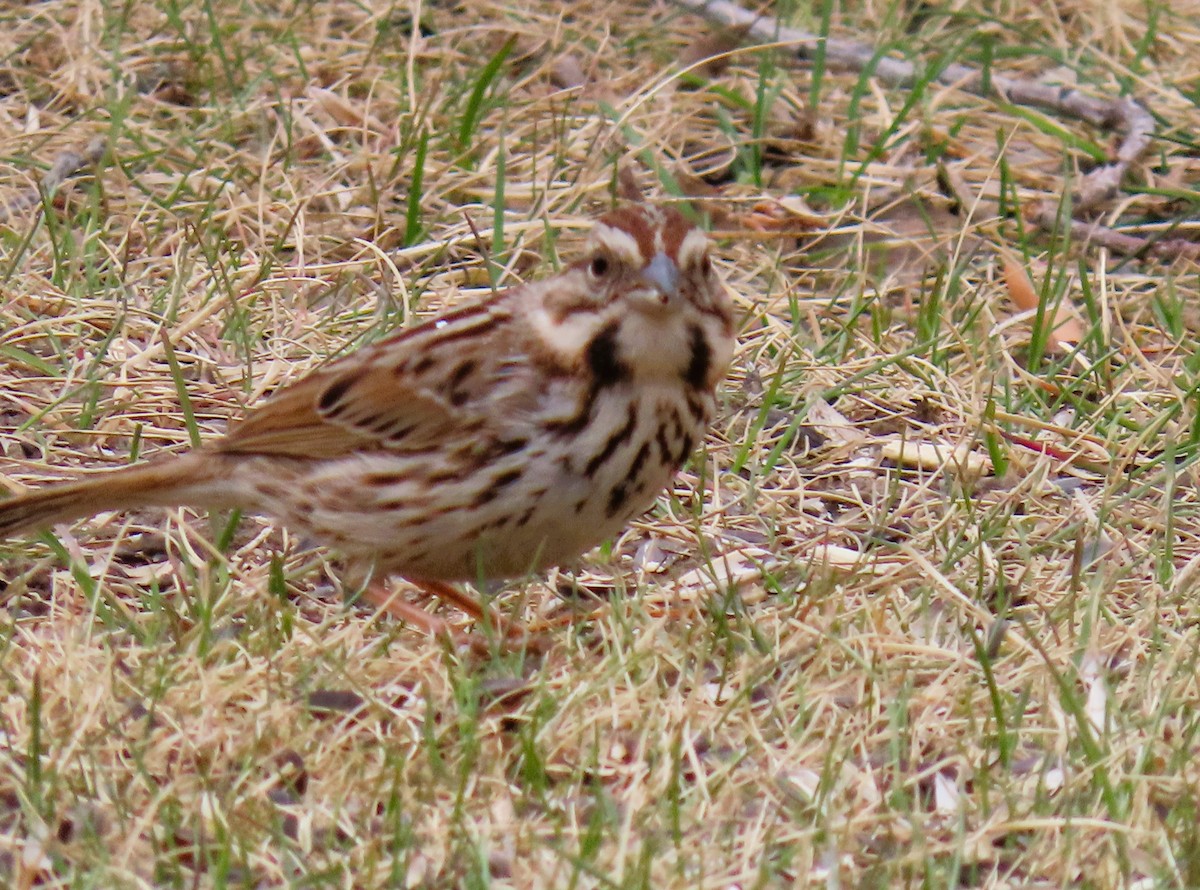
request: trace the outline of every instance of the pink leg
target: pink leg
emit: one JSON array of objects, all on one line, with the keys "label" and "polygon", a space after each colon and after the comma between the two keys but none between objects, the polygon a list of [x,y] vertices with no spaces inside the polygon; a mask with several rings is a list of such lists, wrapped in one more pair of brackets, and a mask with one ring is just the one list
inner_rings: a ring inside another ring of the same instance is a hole
[{"label": "pink leg", "polygon": [[[487,654],[490,648],[488,639],[478,634],[456,631],[447,622],[424,609],[408,602],[398,593],[390,590],[380,581],[372,581],[362,595],[363,599],[394,617],[422,630],[434,637],[445,637],[456,645],[466,645],[476,653]],[[453,605],[486,628],[499,632],[507,643],[524,643],[528,648],[540,650],[545,647],[520,628],[500,619],[484,604],[454,587],[443,582],[411,581],[423,592]]]}]

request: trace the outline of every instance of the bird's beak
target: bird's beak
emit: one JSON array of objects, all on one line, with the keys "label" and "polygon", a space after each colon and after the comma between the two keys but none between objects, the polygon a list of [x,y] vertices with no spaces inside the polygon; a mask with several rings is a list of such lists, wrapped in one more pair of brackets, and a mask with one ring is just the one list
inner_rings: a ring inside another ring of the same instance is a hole
[{"label": "bird's beak", "polygon": [[642,292],[648,308],[666,308],[673,304],[678,296],[679,292],[681,273],[675,262],[664,253],[658,252],[640,274],[642,281],[649,286],[649,292]]}]

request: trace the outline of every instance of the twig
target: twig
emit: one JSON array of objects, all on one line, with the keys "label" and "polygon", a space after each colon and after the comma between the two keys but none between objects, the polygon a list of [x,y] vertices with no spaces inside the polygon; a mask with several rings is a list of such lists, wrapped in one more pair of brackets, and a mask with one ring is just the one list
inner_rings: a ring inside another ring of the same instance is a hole
[{"label": "twig", "polygon": [[80,172],[86,167],[99,161],[104,155],[108,141],[103,137],[96,137],[87,144],[82,151],[69,149],[61,153],[54,161],[38,185],[24,189],[8,200],[0,200],[0,224],[6,223],[20,213],[41,203],[44,196],[49,197],[59,188],[64,181]]},{"label": "twig", "polygon": [[[980,95],[992,95],[1010,103],[1044,108],[1121,135],[1112,160],[1086,174],[1072,203],[1077,213],[1097,210],[1116,195],[1125,173],[1149,146],[1155,127],[1154,117],[1141,104],[1129,98],[1100,99],[1072,89],[994,73],[987,79],[977,68],[954,62],[942,69],[935,80],[940,83]],[[871,67],[875,76],[888,85],[904,88],[916,84],[919,72],[913,63],[885,56],[877,57],[875,47],[853,41],[821,37],[781,24],[772,17],[751,12],[728,0],[674,0],[675,4],[721,26],[739,30],[749,38],[765,42],[788,44],[801,60],[810,61],[823,41],[826,64],[859,72]],[[1032,217],[1042,226],[1057,230],[1061,227],[1055,214],[1039,212]],[[1103,228],[1080,222],[1093,242],[1099,242]]]},{"label": "twig", "polygon": [[1160,238],[1129,234],[1098,223],[1064,218],[1065,214],[1058,214],[1052,206],[1045,204],[1031,214],[1032,219],[1041,229],[1058,232],[1069,231],[1073,241],[1104,247],[1120,255],[1133,257],[1150,255],[1167,261],[1180,258],[1200,260],[1200,243],[1182,238]]}]

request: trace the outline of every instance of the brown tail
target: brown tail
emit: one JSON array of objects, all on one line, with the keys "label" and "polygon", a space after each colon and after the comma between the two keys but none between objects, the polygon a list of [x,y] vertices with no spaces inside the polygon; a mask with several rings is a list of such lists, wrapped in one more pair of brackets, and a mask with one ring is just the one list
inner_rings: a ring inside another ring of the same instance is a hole
[{"label": "brown tail", "polygon": [[188,454],[184,456],[120,469],[88,478],[52,486],[0,502],[0,541],[63,522],[67,522],[103,511],[133,509],[145,506],[175,506],[186,503],[201,506],[223,506],[229,503],[229,486],[220,484],[220,460],[213,455]]}]

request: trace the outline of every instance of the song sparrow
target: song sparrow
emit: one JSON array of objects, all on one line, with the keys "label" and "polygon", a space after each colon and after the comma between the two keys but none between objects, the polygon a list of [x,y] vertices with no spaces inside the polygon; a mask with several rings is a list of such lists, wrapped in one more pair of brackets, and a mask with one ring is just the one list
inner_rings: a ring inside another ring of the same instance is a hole
[{"label": "song sparrow", "polygon": [[[734,344],[731,302],[709,259],[707,236],[671,207],[636,205],[616,209],[596,221],[585,257],[555,276],[506,290],[478,303],[461,306],[328,364],[276,393],[218,440],[195,450],[0,501],[0,538],[105,511],[155,506],[239,507],[268,514],[340,552],[350,564],[375,579],[395,573],[481,618],[481,605],[445,582],[509,578],[573,560],[649,507],[705,434],[715,409],[715,389],[727,370]],[[444,626],[436,618],[393,599],[391,611],[430,630]],[[371,596],[381,604],[385,594],[375,585]]]}]

